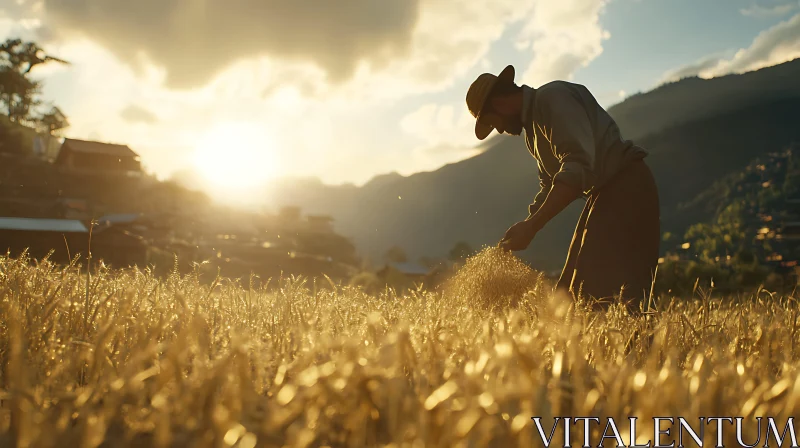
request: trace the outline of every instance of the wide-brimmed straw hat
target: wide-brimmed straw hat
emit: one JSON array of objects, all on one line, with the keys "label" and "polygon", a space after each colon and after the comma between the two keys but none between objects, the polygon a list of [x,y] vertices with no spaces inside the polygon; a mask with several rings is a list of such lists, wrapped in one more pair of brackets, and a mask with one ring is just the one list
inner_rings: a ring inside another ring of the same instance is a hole
[{"label": "wide-brimmed straw hat", "polygon": [[476,119],[475,134],[478,139],[483,140],[491,133],[494,127],[481,122],[480,117],[481,113],[490,93],[498,81],[514,82],[515,70],[512,65],[508,65],[498,76],[490,73],[483,73],[472,83],[468,90],[466,98],[467,106],[470,112]]}]

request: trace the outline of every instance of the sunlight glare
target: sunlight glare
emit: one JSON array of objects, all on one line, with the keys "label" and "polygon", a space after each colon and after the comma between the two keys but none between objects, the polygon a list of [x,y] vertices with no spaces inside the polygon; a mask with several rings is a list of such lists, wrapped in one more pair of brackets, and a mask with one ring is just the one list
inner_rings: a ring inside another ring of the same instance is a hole
[{"label": "sunlight glare", "polygon": [[275,177],[278,173],[277,147],[269,132],[255,124],[228,123],[214,127],[201,139],[196,148],[194,160],[197,171],[208,181],[218,187],[233,189],[247,189],[262,185]]}]

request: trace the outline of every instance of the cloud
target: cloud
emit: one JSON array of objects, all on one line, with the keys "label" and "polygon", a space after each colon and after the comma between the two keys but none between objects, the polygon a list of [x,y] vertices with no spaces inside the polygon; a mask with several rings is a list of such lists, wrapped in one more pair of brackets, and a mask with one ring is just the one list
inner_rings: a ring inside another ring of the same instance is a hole
[{"label": "cloud", "polygon": [[780,23],[760,33],[748,48],[740,49],[730,58],[712,56],[693,64],[680,68],[665,75],[665,80],[673,80],[680,77],[691,76],[698,76],[705,79],[731,74],[739,74],[784,63],[800,57],[800,13],[790,19]]},{"label": "cloud", "polygon": [[517,39],[521,48],[526,48],[524,43],[529,42],[534,55],[532,60],[524,72],[522,78],[535,87],[553,80],[569,80],[577,70],[587,65],[602,53],[604,40],[610,38],[610,34],[601,27],[599,19],[607,0],[561,0],[557,1],[537,1],[532,12],[532,17]]},{"label": "cloud", "polygon": [[[166,69],[166,85],[175,88],[190,88],[204,85],[234,62],[261,55],[292,61],[311,61],[324,70],[330,80],[336,82],[350,78],[362,62],[378,67],[407,52],[419,13],[419,0],[355,0],[327,1],[297,0],[292,1],[270,0],[194,1],[174,0],[43,0],[43,8],[46,26],[63,38],[74,36],[88,37],[109,49],[123,61],[140,70],[150,64]],[[36,4],[33,0],[21,3]]]},{"label": "cloud", "polygon": [[740,13],[745,16],[759,18],[770,18],[783,16],[791,12],[800,6],[800,3],[796,2],[768,6],[763,6],[758,4],[754,4],[746,8],[740,9]]},{"label": "cloud", "polygon": [[41,19],[40,33],[60,42],[80,35],[101,45],[142,75],[158,74],[168,89],[201,88],[238,69],[257,70],[259,74],[236,86],[260,91],[266,97],[278,87],[291,84],[307,96],[341,96],[353,101],[383,101],[444,90],[484,61],[492,44],[513,24],[523,23],[525,31],[519,36],[536,55],[528,71],[537,81],[567,78],[602,52],[602,40],[608,36],[598,25],[598,14],[607,0],[494,0],[489,8],[485,3],[468,0],[345,0],[337,2],[258,0],[213,1],[151,0],[14,0],[15,4],[28,5],[26,17]]},{"label": "cloud", "polygon": [[195,89],[205,86],[238,67],[262,66],[261,74],[250,87],[270,95],[273,86],[293,83],[310,96],[341,95],[360,101],[383,101],[441,90],[448,87],[484,59],[491,45],[501,37],[509,25],[529,18],[534,4],[546,0],[495,0],[489,8],[485,3],[468,0],[344,0],[340,2],[303,0],[284,2],[277,0],[192,1],[174,0],[11,0],[17,6],[4,14],[16,19],[33,18],[41,20],[39,34],[55,42],[84,37],[101,45],[140,74],[158,73],[169,89]]},{"label": "cloud", "polygon": [[383,101],[440,91],[454,86],[461,77],[469,75],[475,67],[483,62],[493,43],[499,40],[510,25],[529,19],[532,7],[538,0],[494,0],[489,8],[486,3],[467,0],[423,0],[419,18],[406,56],[394,60],[381,70],[362,70],[343,91],[349,98],[365,101]]},{"label": "cloud", "polygon": [[155,114],[144,108],[133,104],[130,104],[120,112],[121,119],[131,123],[154,124],[158,122],[158,118]]},{"label": "cloud", "polygon": [[425,151],[436,153],[446,152],[452,154],[459,152],[466,153],[473,151],[477,141],[474,135],[474,119],[463,104],[441,104],[429,103],[422,106],[402,118],[400,125],[401,130],[421,142],[420,147]]},{"label": "cloud", "polygon": [[705,57],[695,62],[671,71],[665,74],[660,81],[659,84],[678,81],[684,78],[695,77],[708,70],[713,69],[718,66],[724,57],[717,55]]},{"label": "cloud", "polygon": [[7,0],[0,3],[0,15],[3,15],[11,17],[21,17],[36,13],[41,10],[41,6],[40,2],[28,1]]},{"label": "cloud", "polygon": [[[606,0],[564,0],[557,2],[540,0],[518,5],[523,9],[524,25],[515,41],[517,50],[532,52],[532,61],[522,74],[518,69],[517,82],[536,86],[558,79],[571,79],[575,71],[586,65],[602,53],[602,42],[610,36],[599,24],[599,18]],[[442,156],[470,155],[475,153],[478,141],[474,135],[474,119],[468,112],[463,102],[452,104],[426,104],[405,116],[400,123],[401,130],[417,138],[419,143],[418,152],[437,159]],[[508,23],[515,23],[514,18],[507,18]],[[469,67],[474,67],[474,60]]]},{"label": "cloud", "polygon": [[740,50],[729,60],[722,60],[716,67],[700,73],[703,77],[716,76],[731,73],[741,73],[783,63],[800,57],[800,13],[790,19],[774,26],[758,35],[749,48]]}]

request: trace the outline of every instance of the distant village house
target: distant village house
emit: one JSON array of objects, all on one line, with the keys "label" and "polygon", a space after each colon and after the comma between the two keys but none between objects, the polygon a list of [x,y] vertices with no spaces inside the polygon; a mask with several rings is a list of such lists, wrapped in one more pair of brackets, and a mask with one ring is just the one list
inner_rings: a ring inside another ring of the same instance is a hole
[{"label": "distant village house", "polygon": [[307,215],[307,221],[310,231],[320,233],[333,233],[333,223],[334,219],[330,216],[324,215]]},{"label": "distant village house", "polygon": [[405,262],[401,263],[397,262],[389,262],[381,269],[376,272],[377,276],[382,280],[385,280],[389,278],[390,273],[395,272],[400,274],[413,281],[422,281],[430,274],[431,270],[419,264],[411,262]]},{"label": "distant village house", "polygon": [[141,164],[139,155],[132,150],[126,145],[104,143],[72,139],[65,139],[55,161],[55,165],[62,171],[80,174],[120,174],[137,176],[141,174]]},{"label": "distant village house", "polygon": [[[33,258],[40,259],[51,253],[51,261],[66,263],[79,254],[84,257],[88,253],[90,241],[89,229],[85,223],[79,220],[0,217],[0,252],[9,253],[15,257],[26,251]],[[96,229],[91,234],[91,243],[92,259],[97,260],[103,259],[105,263],[116,267],[145,266],[147,262],[147,247],[142,238],[132,234],[126,230],[112,226]]]}]

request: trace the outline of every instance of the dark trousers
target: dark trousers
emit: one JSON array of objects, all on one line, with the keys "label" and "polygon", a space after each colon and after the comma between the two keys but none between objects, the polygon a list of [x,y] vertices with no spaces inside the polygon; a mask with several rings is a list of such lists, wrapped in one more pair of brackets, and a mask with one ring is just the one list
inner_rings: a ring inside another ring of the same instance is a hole
[{"label": "dark trousers", "polygon": [[618,297],[627,304],[629,310],[636,312],[650,293],[654,272],[658,262],[660,238],[660,217],[658,191],[651,171],[642,159],[632,163],[589,197],[578,222],[569,250],[566,263],[556,289],[597,299],[595,309],[605,309]]}]

